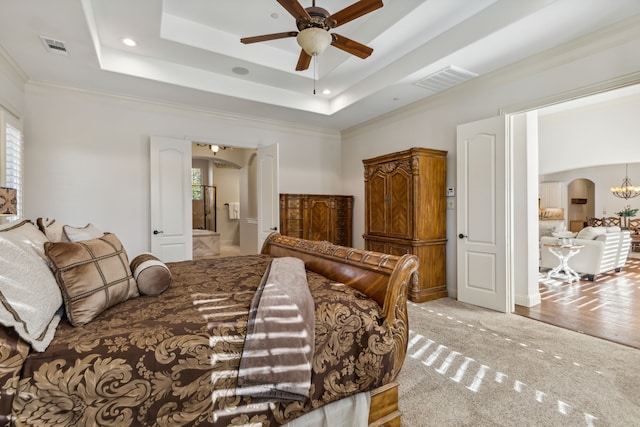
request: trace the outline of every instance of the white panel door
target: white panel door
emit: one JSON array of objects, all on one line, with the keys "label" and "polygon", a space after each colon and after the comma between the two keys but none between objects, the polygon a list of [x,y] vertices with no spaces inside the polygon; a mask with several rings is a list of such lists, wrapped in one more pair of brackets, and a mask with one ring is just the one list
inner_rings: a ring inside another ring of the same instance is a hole
[{"label": "white panel door", "polygon": [[279,220],[279,149],[277,144],[258,148],[258,180],[257,184],[258,202],[258,251],[260,251],[264,242],[270,233],[278,230]]},{"label": "white panel door", "polygon": [[508,204],[507,176],[508,172],[508,151],[505,137],[506,121],[504,115],[458,126],[457,131],[457,174],[458,196],[457,226],[458,236],[457,254],[458,300],[472,304],[503,312],[511,312],[508,295],[511,285],[508,260]]},{"label": "white panel door", "polygon": [[191,141],[151,136],[150,153],[151,239],[151,249],[153,253],[165,262],[172,262],[192,259],[192,209],[191,172],[192,158]]}]

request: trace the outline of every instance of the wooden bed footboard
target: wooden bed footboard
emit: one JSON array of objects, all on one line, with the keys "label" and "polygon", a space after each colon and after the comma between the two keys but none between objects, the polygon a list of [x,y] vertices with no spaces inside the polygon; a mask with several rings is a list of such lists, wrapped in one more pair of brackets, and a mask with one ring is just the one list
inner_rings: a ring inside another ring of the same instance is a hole
[{"label": "wooden bed footboard", "polygon": [[407,300],[410,281],[417,280],[418,258],[413,255],[396,256],[335,245],[325,241],[312,241],[291,237],[283,236],[276,232],[268,236],[262,248],[262,253],[277,257],[290,256],[302,259],[308,269],[338,282],[354,287],[376,301],[381,307],[393,331],[396,354],[392,379],[395,379],[400,371],[406,355],[408,340],[408,325]]},{"label": "wooden bed footboard", "polygon": [[[407,300],[410,281],[417,281],[418,257],[408,254],[401,257],[335,245],[325,241],[312,241],[291,237],[283,236],[276,232],[269,235],[262,248],[262,253],[277,257],[290,256],[302,259],[308,269],[336,281],[353,287],[375,300],[381,307],[393,331],[396,355],[391,379],[395,380],[405,360],[408,342],[408,323]],[[371,404],[368,422],[370,427],[400,427],[401,415],[398,402],[398,383],[394,381],[371,391]]]},{"label": "wooden bed footboard", "polygon": [[371,391],[371,399],[368,423],[368,427],[401,427],[401,414],[399,410],[398,397],[398,382],[393,382]]}]

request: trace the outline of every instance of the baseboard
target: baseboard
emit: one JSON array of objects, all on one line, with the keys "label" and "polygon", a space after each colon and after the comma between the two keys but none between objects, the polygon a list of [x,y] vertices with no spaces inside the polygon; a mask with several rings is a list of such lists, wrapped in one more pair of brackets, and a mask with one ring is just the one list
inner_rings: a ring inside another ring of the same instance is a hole
[{"label": "baseboard", "polygon": [[514,300],[515,304],[520,306],[531,307],[537,305],[541,303],[541,298],[539,292],[534,293],[536,294],[520,295],[515,295]]}]

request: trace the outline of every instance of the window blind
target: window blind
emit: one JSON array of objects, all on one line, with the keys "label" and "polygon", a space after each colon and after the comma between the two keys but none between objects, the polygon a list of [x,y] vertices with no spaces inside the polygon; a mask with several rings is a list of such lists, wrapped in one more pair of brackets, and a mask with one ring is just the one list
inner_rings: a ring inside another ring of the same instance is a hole
[{"label": "window blind", "polygon": [[4,123],[3,138],[2,145],[4,148],[4,154],[1,165],[3,166],[1,170],[4,170],[4,186],[17,189],[17,203],[18,213],[17,217],[10,217],[6,219],[11,220],[22,217],[23,173],[23,142],[21,130],[2,118],[3,114],[0,114],[0,123]]}]

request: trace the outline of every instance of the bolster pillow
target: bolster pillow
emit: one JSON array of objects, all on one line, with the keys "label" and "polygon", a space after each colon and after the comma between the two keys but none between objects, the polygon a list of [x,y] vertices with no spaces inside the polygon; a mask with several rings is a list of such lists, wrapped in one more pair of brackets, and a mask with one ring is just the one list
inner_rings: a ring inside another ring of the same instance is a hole
[{"label": "bolster pillow", "polygon": [[144,295],[157,295],[165,291],[169,286],[171,282],[171,273],[168,267],[154,255],[150,253],[142,253],[133,259],[130,267],[134,278],[135,278],[139,292]]}]

